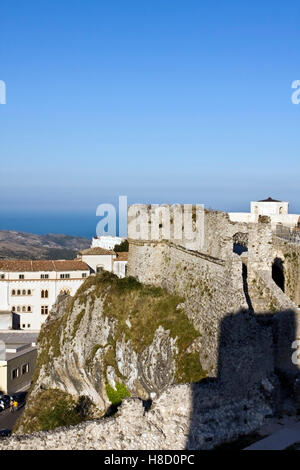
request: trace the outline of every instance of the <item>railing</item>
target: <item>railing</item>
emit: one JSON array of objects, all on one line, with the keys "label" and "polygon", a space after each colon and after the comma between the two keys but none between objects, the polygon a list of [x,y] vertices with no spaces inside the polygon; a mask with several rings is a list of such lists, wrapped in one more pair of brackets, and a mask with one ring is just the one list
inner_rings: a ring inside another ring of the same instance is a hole
[{"label": "railing", "polygon": [[291,243],[300,244],[300,229],[298,228],[293,228],[293,229],[289,227],[281,225],[277,225],[275,231],[275,235],[278,237],[288,241]]}]

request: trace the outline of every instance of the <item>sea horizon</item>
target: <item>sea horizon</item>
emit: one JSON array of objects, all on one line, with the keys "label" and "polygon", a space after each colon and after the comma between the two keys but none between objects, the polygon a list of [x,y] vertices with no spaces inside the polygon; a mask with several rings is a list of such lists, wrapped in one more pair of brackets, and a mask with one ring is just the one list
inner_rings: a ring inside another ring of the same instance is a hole
[{"label": "sea horizon", "polygon": [[93,213],[86,211],[87,212],[73,213],[45,213],[35,212],[23,214],[15,213],[0,212],[0,229],[1,231],[5,230],[23,232],[41,235],[52,233],[55,234],[63,234],[73,236],[82,237],[90,239],[96,235],[96,227],[100,219]]}]

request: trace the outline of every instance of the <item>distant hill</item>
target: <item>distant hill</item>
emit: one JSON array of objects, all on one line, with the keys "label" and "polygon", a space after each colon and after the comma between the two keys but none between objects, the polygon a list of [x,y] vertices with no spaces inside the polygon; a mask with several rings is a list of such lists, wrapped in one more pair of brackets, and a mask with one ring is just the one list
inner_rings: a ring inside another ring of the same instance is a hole
[{"label": "distant hill", "polygon": [[76,256],[78,251],[85,249],[90,247],[91,241],[87,238],[72,236],[61,234],[56,234],[38,235],[29,233],[13,231],[0,231],[0,259],[6,258],[15,259],[72,259]]}]

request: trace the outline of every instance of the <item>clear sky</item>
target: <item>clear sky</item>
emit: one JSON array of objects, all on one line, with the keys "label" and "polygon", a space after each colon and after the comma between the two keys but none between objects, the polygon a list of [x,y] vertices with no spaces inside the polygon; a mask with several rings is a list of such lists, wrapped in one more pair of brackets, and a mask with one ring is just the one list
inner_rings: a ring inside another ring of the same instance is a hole
[{"label": "clear sky", "polygon": [[0,212],[10,211],[14,213],[94,211],[101,202],[114,202],[119,195],[128,195],[129,203],[144,202],[162,202],[204,203],[208,207],[226,210],[249,210],[249,201],[269,197],[291,201],[291,210],[300,211],[299,177],[300,173],[300,107],[291,103],[292,82],[300,78],[299,50],[300,38],[300,1],[236,0],[209,1],[195,0],[0,0],[0,78],[7,84],[7,105],[0,105]]}]

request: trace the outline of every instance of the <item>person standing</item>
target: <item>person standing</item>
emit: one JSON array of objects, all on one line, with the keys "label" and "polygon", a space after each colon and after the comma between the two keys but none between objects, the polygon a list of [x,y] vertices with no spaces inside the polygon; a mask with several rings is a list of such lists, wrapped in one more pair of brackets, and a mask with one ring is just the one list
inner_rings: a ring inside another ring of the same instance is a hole
[{"label": "person standing", "polygon": [[14,411],[14,400],[11,396],[10,401],[10,412],[13,413]]}]

